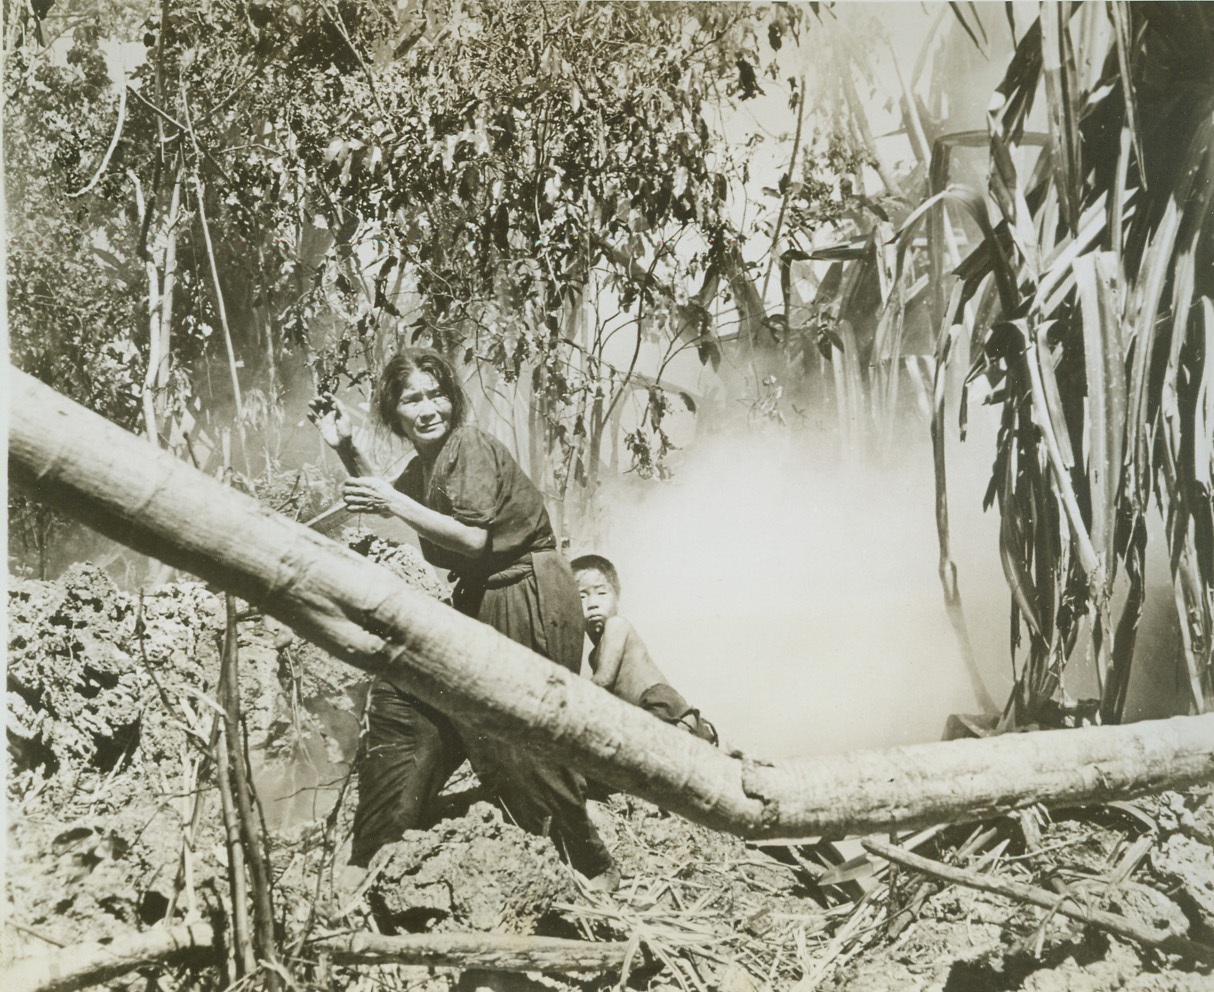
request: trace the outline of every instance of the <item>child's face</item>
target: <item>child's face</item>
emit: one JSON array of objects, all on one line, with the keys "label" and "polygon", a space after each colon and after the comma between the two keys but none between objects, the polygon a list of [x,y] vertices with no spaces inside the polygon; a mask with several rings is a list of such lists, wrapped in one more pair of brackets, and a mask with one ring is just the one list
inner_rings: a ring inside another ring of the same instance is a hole
[{"label": "child's face", "polygon": [[609,580],[601,573],[595,570],[586,570],[578,573],[576,577],[587,631],[593,635],[601,633],[605,621],[618,613],[618,597]]}]

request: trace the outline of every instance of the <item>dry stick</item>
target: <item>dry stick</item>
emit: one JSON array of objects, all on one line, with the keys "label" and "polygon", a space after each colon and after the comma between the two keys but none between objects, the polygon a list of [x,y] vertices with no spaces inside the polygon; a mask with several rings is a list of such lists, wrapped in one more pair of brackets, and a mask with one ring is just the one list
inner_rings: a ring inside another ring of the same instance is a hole
[{"label": "dry stick", "polygon": [[[235,600],[230,593],[225,596],[226,623],[220,684],[221,703],[224,711],[224,740],[243,853],[253,891],[253,943],[256,959],[273,964],[277,964],[270,871],[265,852],[260,820],[255,809],[249,779],[249,771],[241,744],[241,718]],[[272,966],[266,973],[267,988],[272,992],[281,987],[280,976]]]},{"label": "dry stick", "polygon": [[403,964],[507,972],[589,973],[618,970],[623,964],[628,942],[592,942],[569,939],[499,934],[428,934],[389,936],[366,932],[321,938],[310,943],[313,948],[324,949],[336,964]]},{"label": "dry stick", "polygon": [[242,455],[246,461],[245,468],[248,473],[248,454],[245,433],[242,399],[232,336],[227,317],[223,293],[205,209],[204,191],[199,172],[199,163],[201,155],[189,112],[184,83],[181,92],[182,103],[189,135],[194,153],[195,167],[193,175],[199,221],[201,226],[215,294],[217,311],[222,329],[233,391],[235,417],[240,438]]},{"label": "dry stick", "polygon": [[1158,929],[1137,923],[1121,915],[1080,905],[1073,896],[1060,896],[1035,886],[1004,880],[943,864],[906,851],[887,843],[870,838],[862,841],[864,848],[870,853],[907,868],[959,885],[996,894],[1020,902],[1026,902],[1102,929],[1144,945],[1209,963],[1214,961],[1214,947],[1193,941],[1164,929]]},{"label": "dry stick", "polygon": [[[188,829],[183,833],[181,855],[174,892],[165,913],[165,919],[170,921],[175,913],[179,895],[184,889],[187,899],[187,914],[193,914],[196,910],[193,883],[193,857],[196,840],[199,835],[205,806],[206,794],[201,784],[206,766],[201,759],[194,769],[193,782],[193,804]],[[219,719],[217,715],[213,720],[209,748],[204,757],[209,761],[219,743]],[[183,783],[186,777],[183,773]]]},{"label": "dry stick", "polygon": [[93,943],[70,946],[56,952],[13,962],[0,970],[0,986],[7,992],[68,992],[111,980],[137,968],[159,963],[187,952],[215,947],[211,923],[198,923],[155,929],[116,940],[107,944]]},{"label": "dry stick", "polygon": [[231,771],[228,759],[229,744],[226,726],[221,724],[221,741],[216,750],[216,777],[221,797],[228,862],[228,870],[232,907],[233,948],[238,978],[256,973],[257,966],[248,917],[248,893],[240,826],[231,787]]},{"label": "dry stick", "polygon": [[223,332],[233,391],[235,410],[238,423],[243,424],[243,407],[231,332],[227,318],[222,288],[220,281],[204,205],[204,190],[199,176],[196,171],[193,178],[197,203],[198,214],[202,230],[215,292],[217,311]]},{"label": "dry stick", "polygon": [[92,190],[99,181],[106,170],[119,141],[122,131],[126,113],[126,103],[128,87],[124,85],[120,91],[120,98],[115,129],[110,143],[94,175],[88,184],[77,192],[70,192],[66,194],[69,198],[77,198]]},{"label": "dry stick", "polygon": [[[794,174],[796,169],[802,134],[805,100],[805,78],[803,74],[799,79],[798,94],[798,110],[793,144],[788,171],[785,180],[785,186],[772,237],[772,241],[767,265],[760,295],[765,305],[770,277],[777,255],[779,241],[784,219],[792,192]],[[787,321],[788,315],[786,311],[784,315]]]}]

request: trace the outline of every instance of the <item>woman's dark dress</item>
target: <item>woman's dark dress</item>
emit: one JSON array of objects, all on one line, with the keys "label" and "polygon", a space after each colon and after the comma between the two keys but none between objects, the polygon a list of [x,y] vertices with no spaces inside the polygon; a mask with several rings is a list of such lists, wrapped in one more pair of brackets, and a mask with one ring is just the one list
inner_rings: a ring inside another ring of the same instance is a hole
[{"label": "woman's dark dress", "polygon": [[[462,523],[488,530],[488,553],[474,560],[421,540],[422,553],[434,567],[450,570],[455,581],[454,607],[575,673],[580,669],[584,624],[578,592],[569,566],[559,552],[542,497],[503,444],[473,426],[463,426],[451,432],[426,480],[421,458],[411,460],[395,487],[419,502]],[[535,833],[549,834],[575,868],[592,878],[613,864],[585,811],[585,782],[572,770],[540,761],[523,751],[480,737],[472,727],[454,725],[446,716],[381,678],[371,688],[365,749],[358,766],[359,786],[351,862],[364,865],[381,846],[399,839],[404,830],[427,826],[434,799],[465,756],[519,825]]]}]

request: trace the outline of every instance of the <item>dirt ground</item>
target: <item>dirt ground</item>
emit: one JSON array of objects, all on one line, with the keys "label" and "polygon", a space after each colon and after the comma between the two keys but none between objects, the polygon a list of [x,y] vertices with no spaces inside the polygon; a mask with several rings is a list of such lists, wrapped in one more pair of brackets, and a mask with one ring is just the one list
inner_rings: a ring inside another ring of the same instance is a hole
[{"label": "dirt ground", "polygon": [[[592,803],[592,813],[621,868],[623,883],[614,895],[594,894],[560,862],[549,841],[522,833],[482,797],[466,768],[452,784],[447,817],[380,853],[366,871],[345,865],[355,785],[350,770],[356,751],[367,678],[292,637],[286,629],[247,611],[238,614],[241,697],[251,766],[269,836],[276,913],[291,979],[301,988],[499,989],[862,990],[965,992],[1214,990],[1213,958],[1178,943],[1154,948],[1063,916],[1065,908],[1102,909],[1164,935],[1214,947],[1214,787],[1080,809],[1035,809],[984,823],[952,826],[902,839],[923,856],[994,878],[1030,884],[1057,896],[1055,911],[934,879],[866,855],[857,840],[757,846],[698,826],[619,793]],[[220,649],[226,622],[224,597],[195,582],[172,583],[138,595],[121,592],[100,569],[85,563],[53,582],[10,579],[7,718],[9,753],[5,963],[187,920],[225,921],[231,910],[221,812],[211,757]],[[383,932],[538,934],[636,943],[626,974],[499,976],[401,966],[334,968],[309,951],[303,937],[371,928]],[[109,981],[107,988],[171,989],[226,987],[222,971],[197,962],[164,964]],[[369,536],[350,533],[346,539],[434,596],[444,593],[412,549],[379,546]]]}]

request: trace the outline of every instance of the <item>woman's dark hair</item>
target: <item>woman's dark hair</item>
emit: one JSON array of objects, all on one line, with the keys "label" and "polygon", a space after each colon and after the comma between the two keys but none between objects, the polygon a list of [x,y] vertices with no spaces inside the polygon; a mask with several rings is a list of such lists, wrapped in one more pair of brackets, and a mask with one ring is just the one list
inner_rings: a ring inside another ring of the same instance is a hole
[{"label": "woman's dark hair", "polygon": [[395,354],[386,364],[381,372],[375,387],[375,407],[379,420],[398,436],[402,436],[395,412],[409,378],[416,372],[426,373],[432,377],[452,404],[451,425],[453,429],[464,424],[467,411],[467,400],[453,367],[444,356],[434,350],[419,348],[405,348]]}]

